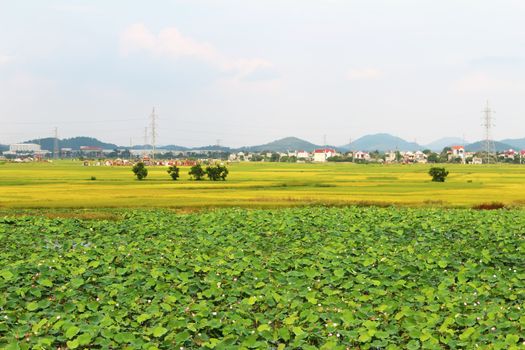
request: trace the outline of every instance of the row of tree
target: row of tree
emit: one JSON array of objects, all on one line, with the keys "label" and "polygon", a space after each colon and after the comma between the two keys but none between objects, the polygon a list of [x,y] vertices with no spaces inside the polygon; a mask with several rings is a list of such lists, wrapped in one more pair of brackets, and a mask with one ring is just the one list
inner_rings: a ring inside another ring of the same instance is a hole
[{"label": "row of tree", "polygon": [[[192,166],[189,172],[190,178],[197,181],[201,181],[207,176],[209,180],[214,181],[218,181],[220,180],[225,181],[230,171],[225,166],[217,164],[208,166],[204,169],[201,164],[197,164]],[[138,180],[144,180],[148,175],[148,170],[143,162],[139,162],[133,166],[132,170]],[[180,176],[180,168],[175,165],[168,167],[167,173],[173,180],[177,180]]]}]

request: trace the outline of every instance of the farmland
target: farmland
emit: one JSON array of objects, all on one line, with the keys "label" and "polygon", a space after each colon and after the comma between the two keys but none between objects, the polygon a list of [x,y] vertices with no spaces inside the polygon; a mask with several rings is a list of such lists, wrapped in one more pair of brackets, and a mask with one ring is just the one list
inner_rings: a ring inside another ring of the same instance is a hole
[{"label": "farmland", "polygon": [[525,166],[515,165],[474,166],[468,165],[446,165],[450,173],[446,183],[432,183],[427,173],[430,165],[384,165],[249,163],[231,164],[229,177],[226,182],[192,181],[188,180],[188,168],[182,168],[180,181],[171,181],[164,167],[149,168],[149,177],[144,181],[136,181],[129,167],[83,167],[79,161],[61,161],[54,163],[0,164],[0,207],[6,210],[20,208],[179,208],[234,207],[274,208],[318,204],[340,206],[365,203],[382,205],[468,207],[481,203],[496,201],[511,206],[522,206],[525,202]]},{"label": "farmland", "polygon": [[[149,175],[145,181],[136,181],[129,167],[84,167],[77,161],[60,161],[52,163],[0,164],[0,349],[67,349],[108,348],[147,349],[247,348],[276,349],[520,349],[525,341],[525,210],[525,166],[512,165],[475,166],[449,165],[450,174],[445,183],[431,183],[427,165],[388,165],[245,163],[231,165],[227,181],[189,181],[186,168],[182,168],[180,181],[171,181],[165,167],[149,167]],[[504,202],[506,210],[480,211],[469,209],[479,203]]]},{"label": "farmland", "polygon": [[0,218],[0,261],[0,346],[14,349],[87,348],[170,349],[182,348],[367,349],[451,349],[462,348],[519,349],[525,338],[525,236],[525,213],[521,210],[488,211],[394,208],[327,208],[312,207],[272,210],[221,209],[208,213],[177,214],[165,211],[131,211],[118,221],[11,217]]}]

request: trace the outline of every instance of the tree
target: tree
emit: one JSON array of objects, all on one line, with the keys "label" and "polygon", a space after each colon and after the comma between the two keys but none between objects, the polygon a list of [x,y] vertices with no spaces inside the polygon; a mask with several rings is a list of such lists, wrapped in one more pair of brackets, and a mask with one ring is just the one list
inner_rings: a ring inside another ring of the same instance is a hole
[{"label": "tree", "polygon": [[445,182],[445,178],[447,177],[449,173],[445,168],[439,167],[433,167],[429,170],[428,174],[432,177],[432,181],[435,182]]},{"label": "tree", "polygon": [[439,159],[439,155],[437,153],[431,152],[432,153],[428,154],[427,161],[431,163],[438,163],[440,158]]},{"label": "tree", "polygon": [[280,156],[279,154],[274,152],[275,153],[272,153],[270,158],[270,162],[279,162]]},{"label": "tree", "polygon": [[208,166],[206,169],[206,174],[211,181],[225,180],[229,172],[227,168],[225,166],[219,165],[215,165],[217,166]]},{"label": "tree", "polygon": [[442,151],[439,156],[439,160],[441,163],[445,163],[449,161],[449,153],[450,155],[452,151],[451,147],[445,147]]},{"label": "tree", "polygon": [[195,164],[197,165],[192,166],[188,174],[189,174],[191,178],[198,181],[202,180],[205,174],[205,172],[201,165],[199,164]]},{"label": "tree", "polygon": [[397,151],[396,150],[395,155],[396,162],[401,162],[403,159],[403,155],[402,157],[401,152]]},{"label": "tree", "polygon": [[142,180],[146,178],[148,174],[148,171],[143,162],[139,162],[134,165],[132,169],[133,173],[134,173],[138,180]]},{"label": "tree", "polygon": [[220,166],[221,172],[220,170],[220,175],[219,175],[222,180],[225,181],[225,180],[229,173],[229,170],[225,167],[227,166]]},{"label": "tree", "polygon": [[175,165],[173,165],[168,168],[167,172],[171,177],[173,180],[177,180],[179,177],[179,173],[180,169]]}]

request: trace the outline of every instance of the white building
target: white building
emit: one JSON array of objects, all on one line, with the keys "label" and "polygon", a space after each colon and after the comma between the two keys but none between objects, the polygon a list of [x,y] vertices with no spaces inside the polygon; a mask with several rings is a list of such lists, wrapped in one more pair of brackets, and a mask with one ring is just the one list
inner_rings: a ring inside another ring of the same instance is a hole
[{"label": "white building", "polygon": [[387,163],[391,163],[396,161],[396,152],[390,151],[385,153],[385,160]]},{"label": "white building", "polygon": [[414,158],[415,162],[419,163],[423,163],[423,164],[427,163],[427,155],[425,154],[421,151],[416,151],[414,154]]},{"label": "white building", "polygon": [[309,152],[302,150],[298,150],[300,151],[297,151],[296,155],[298,159],[308,159],[310,156]]},{"label": "white building", "polygon": [[471,163],[472,164],[478,164],[478,165],[483,163],[482,159],[478,157],[473,157]]},{"label": "white building", "polygon": [[40,152],[41,150],[41,146],[37,144],[27,143],[23,143],[21,144],[11,144],[9,147],[9,152],[15,153],[19,152],[20,153],[29,153]]},{"label": "white building", "polygon": [[354,153],[354,160],[358,160],[369,161],[370,159],[371,158],[369,153],[367,152],[359,151]]},{"label": "white building", "polygon": [[465,160],[465,147],[463,146],[452,146],[451,149],[451,157],[448,158],[450,158],[456,159],[454,158],[460,158],[464,164]]},{"label": "white building", "polygon": [[312,159],[316,162],[326,162],[328,158],[332,157],[336,155],[336,151],[333,149],[326,148],[324,149],[316,149],[314,152],[314,159]]}]

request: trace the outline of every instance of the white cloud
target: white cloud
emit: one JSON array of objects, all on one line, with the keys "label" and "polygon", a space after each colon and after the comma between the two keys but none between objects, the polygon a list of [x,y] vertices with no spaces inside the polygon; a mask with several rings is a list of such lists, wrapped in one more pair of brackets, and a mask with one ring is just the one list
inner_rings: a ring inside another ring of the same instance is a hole
[{"label": "white cloud", "polygon": [[523,83],[510,79],[495,77],[485,73],[478,72],[470,74],[456,81],[453,85],[453,91],[460,93],[474,93],[495,92],[504,91],[502,92],[523,91]]},{"label": "white cloud", "polygon": [[382,71],[379,70],[374,68],[364,68],[362,69],[352,69],[347,72],[346,77],[349,80],[355,81],[356,80],[375,80],[381,78],[383,75]]},{"label": "white cloud", "polygon": [[84,14],[91,13],[95,12],[95,7],[91,5],[85,4],[59,4],[61,5],[52,6],[53,9],[60,12],[73,13]]},{"label": "white cloud", "polygon": [[175,27],[164,28],[156,35],[149,30],[143,23],[137,23],[127,28],[121,33],[120,40],[120,50],[123,55],[129,55],[138,52],[147,52],[155,56],[164,57],[168,57],[175,60],[181,58],[192,58],[199,60],[215,67],[225,72],[231,72],[238,78],[242,80],[251,78],[250,76],[262,70],[268,70],[274,67],[269,61],[258,58],[249,59],[239,58],[231,58],[226,56],[209,43],[204,42],[200,42],[184,35]]},{"label": "white cloud", "polygon": [[11,62],[13,57],[12,56],[4,55],[0,54],[0,65],[6,64],[10,62]]}]

